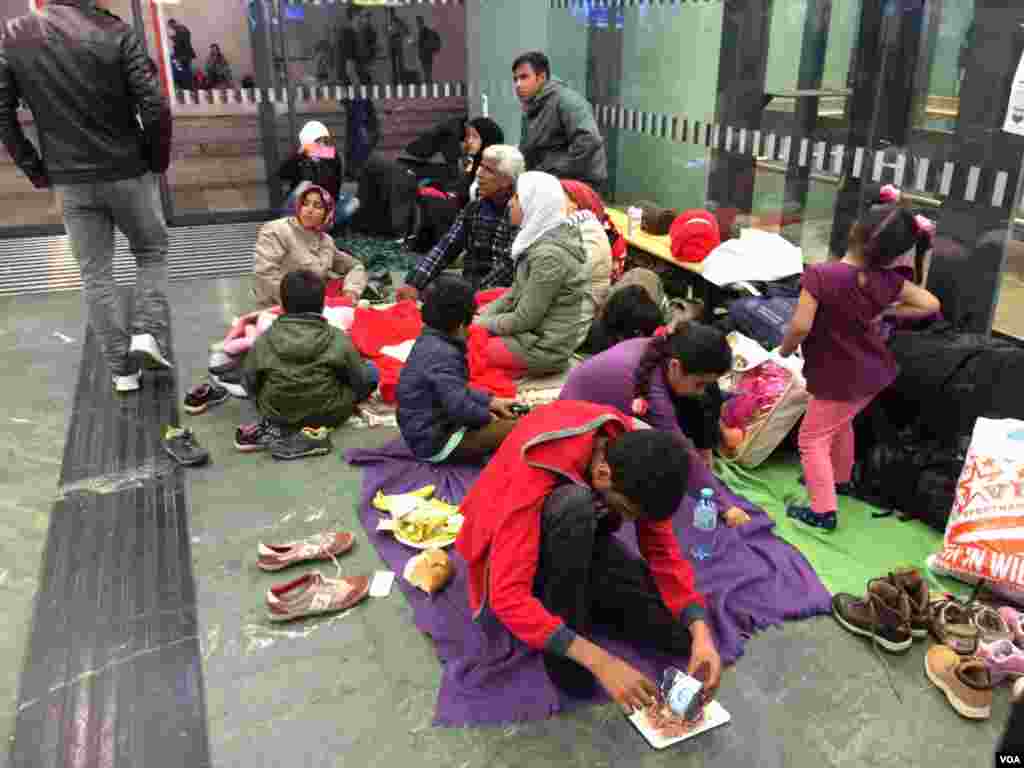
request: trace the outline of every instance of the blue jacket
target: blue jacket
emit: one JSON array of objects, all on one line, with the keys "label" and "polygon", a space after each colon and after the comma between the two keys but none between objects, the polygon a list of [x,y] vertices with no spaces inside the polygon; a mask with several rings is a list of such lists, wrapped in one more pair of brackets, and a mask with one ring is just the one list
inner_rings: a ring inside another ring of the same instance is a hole
[{"label": "blue jacket", "polygon": [[411,451],[420,459],[431,458],[441,450],[452,435],[461,428],[478,429],[491,423],[490,404],[493,396],[468,387],[469,373],[466,342],[426,326],[414,345],[401,373],[397,388],[397,421],[404,440]]}]

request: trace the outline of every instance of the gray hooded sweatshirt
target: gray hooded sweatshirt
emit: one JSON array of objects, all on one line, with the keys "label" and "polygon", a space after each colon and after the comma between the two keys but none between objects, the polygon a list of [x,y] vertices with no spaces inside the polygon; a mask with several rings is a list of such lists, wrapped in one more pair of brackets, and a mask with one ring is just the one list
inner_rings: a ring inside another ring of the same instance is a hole
[{"label": "gray hooded sweatshirt", "polygon": [[527,102],[522,120],[522,137],[520,147],[528,170],[546,172],[559,178],[579,180],[601,188],[608,179],[605,143],[590,105],[584,97],[567,86],[563,81],[554,78],[546,82],[539,93]]}]

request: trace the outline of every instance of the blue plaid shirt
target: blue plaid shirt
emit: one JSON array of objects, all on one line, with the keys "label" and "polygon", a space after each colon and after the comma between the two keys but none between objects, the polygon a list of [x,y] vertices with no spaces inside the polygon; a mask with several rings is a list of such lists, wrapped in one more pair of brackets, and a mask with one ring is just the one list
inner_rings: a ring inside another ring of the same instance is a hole
[{"label": "blue plaid shirt", "polygon": [[463,275],[478,290],[511,286],[514,276],[514,265],[511,255],[511,248],[519,229],[509,222],[508,211],[509,195],[494,199],[485,199],[471,202],[460,212],[453,226],[433,249],[419,260],[405,278],[406,283],[422,291],[461,254],[465,253]]}]

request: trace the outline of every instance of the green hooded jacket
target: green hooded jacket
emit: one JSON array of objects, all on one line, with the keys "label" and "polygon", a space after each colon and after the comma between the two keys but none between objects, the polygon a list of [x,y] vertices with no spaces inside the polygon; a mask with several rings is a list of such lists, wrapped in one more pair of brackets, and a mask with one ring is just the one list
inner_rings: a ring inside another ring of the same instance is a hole
[{"label": "green hooded jacket", "polygon": [[248,392],[255,400],[262,415],[279,424],[291,426],[339,426],[352,415],[355,403],[369,392],[370,385],[366,378],[364,365],[355,347],[341,331],[329,325],[322,316],[309,314],[280,316],[263,335],[258,338],[246,356],[245,379]]},{"label": "green hooded jacket", "polygon": [[526,105],[523,116],[520,147],[528,170],[546,172],[559,178],[578,180],[600,188],[608,179],[606,148],[591,106],[583,96],[570,88],[562,80],[550,79]]},{"label": "green hooded jacket", "polygon": [[525,361],[531,375],[541,375],[566,369],[572,355],[586,337],[593,319],[593,304],[586,300],[590,278],[585,268],[587,256],[579,229],[568,221],[544,235],[518,257],[513,285],[506,294],[483,309],[479,322],[492,333],[501,336],[510,351]]}]

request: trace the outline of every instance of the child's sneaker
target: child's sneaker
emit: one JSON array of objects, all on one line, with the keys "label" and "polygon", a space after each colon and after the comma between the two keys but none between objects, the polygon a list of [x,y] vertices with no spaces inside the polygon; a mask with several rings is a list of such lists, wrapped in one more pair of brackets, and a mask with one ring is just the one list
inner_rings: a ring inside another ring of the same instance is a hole
[{"label": "child's sneaker", "polygon": [[837,526],[837,513],[834,511],[822,514],[815,513],[811,508],[803,506],[792,505],[787,508],[787,516],[800,521],[810,526],[819,528],[828,531],[834,531]]},{"label": "child's sneaker", "polygon": [[930,681],[943,691],[952,707],[962,716],[971,719],[986,719],[990,717],[993,694],[991,676],[985,663],[975,657],[963,658],[950,648],[943,645],[934,645],[927,651],[925,663],[926,673]]},{"label": "child's sneaker", "polygon": [[330,433],[328,429],[306,427],[273,443],[270,450],[273,458],[281,460],[291,460],[329,454],[333,448],[330,438]]},{"label": "child's sneaker", "polygon": [[191,429],[185,429],[171,426],[167,426],[164,431],[162,445],[165,451],[176,461],[185,466],[194,466],[206,463],[209,459],[209,452],[199,444]]},{"label": "child's sneaker", "polygon": [[1008,639],[1001,639],[991,643],[982,641],[979,645],[977,656],[983,660],[988,668],[991,676],[993,685],[997,685],[1008,678],[1017,678],[1024,677],[1024,653]]},{"label": "child's sneaker", "polygon": [[237,450],[244,453],[261,451],[269,448],[277,441],[284,437],[284,430],[265,418],[257,422],[240,426],[236,431],[235,440],[235,446]]},{"label": "child's sneaker", "polygon": [[204,383],[193,388],[188,392],[184,400],[184,410],[191,415],[197,415],[203,413],[210,408],[227,401],[231,396],[224,387],[209,383]]},{"label": "child's sneaker", "polygon": [[968,606],[971,616],[971,622],[978,630],[979,641],[992,644],[1000,640],[1012,640],[1013,634],[1000,613],[996,609],[976,603]]},{"label": "child's sneaker", "polygon": [[973,623],[970,610],[963,604],[953,599],[940,599],[931,602],[929,608],[931,616],[930,630],[935,639],[960,655],[971,655],[975,653],[978,643],[978,627]]},{"label": "child's sneaker", "polygon": [[1013,608],[1008,606],[1004,606],[999,609],[999,613],[1009,628],[1012,634],[1012,639],[1018,647],[1024,648],[1024,615]]},{"label": "child's sneaker", "polygon": [[227,390],[231,396],[241,399],[248,399],[248,394],[242,382],[241,369],[236,369],[218,376],[211,373],[210,378],[213,383]]}]

